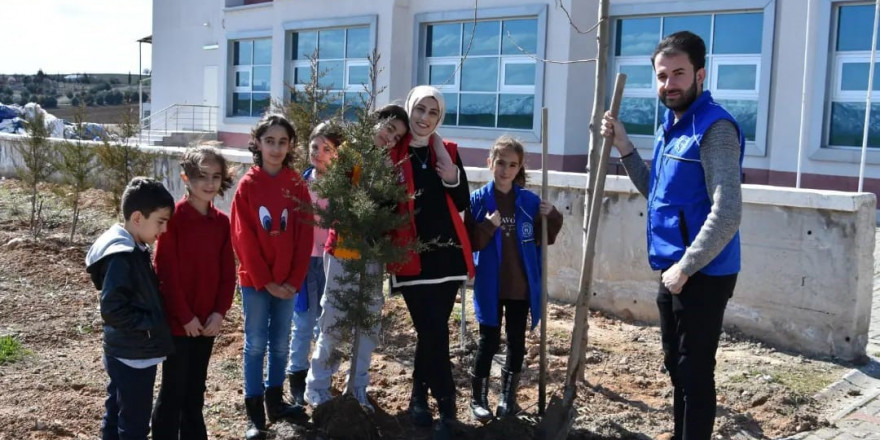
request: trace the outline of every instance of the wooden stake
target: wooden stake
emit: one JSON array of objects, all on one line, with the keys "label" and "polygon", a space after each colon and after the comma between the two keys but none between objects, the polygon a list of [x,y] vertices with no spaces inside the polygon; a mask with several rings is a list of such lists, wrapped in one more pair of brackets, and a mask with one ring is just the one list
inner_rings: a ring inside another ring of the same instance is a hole
[{"label": "wooden stake", "polygon": [[[543,415],[546,407],[546,328],[548,299],[547,280],[547,272],[548,268],[547,259],[548,231],[547,216],[542,214],[541,243],[541,258],[542,262],[541,291],[540,343],[540,360],[538,409],[539,415]],[[548,197],[548,163],[547,159],[548,151],[548,108],[542,107],[542,175],[541,202],[546,201]]]}]

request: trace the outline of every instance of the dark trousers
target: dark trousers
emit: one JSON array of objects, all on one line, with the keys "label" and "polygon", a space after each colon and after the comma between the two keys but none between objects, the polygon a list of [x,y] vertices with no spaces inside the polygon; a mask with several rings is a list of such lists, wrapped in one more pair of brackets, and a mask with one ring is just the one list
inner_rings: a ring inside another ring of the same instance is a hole
[{"label": "dark trousers", "polygon": [[203,415],[204,397],[208,366],[214,342],[214,337],[196,337],[174,336],[175,351],[163,364],[161,385],[152,417],[152,440],[176,440],[180,439],[207,440],[207,433]]},{"label": "dark trousers", "polygon": [[413,380],[425,383],[436,399],[454,397],[455,391],[450,358],[449,341],[449,320],[461,282],[448,282],[448,283],[410,286],[403,289],[403,296],[417,333],[417,340],[413,376]]},{"label": "dark trousers", "polygon": [[129,367],[116,358],[105,354],[103,360],[104,365],[110,379],[107,388],[107,397],[105,401],[105,412],[102,422],[102,440],[146,440],[149,432],[150,412],[152,404],[153,388],[157,370],[156,366],[140,369]]},{"label": "dark trousers", "polygon": [[507,343],[507,351],[504,369],[515,374],[521,372],[525,348],[525,338],[527,322],[529,311],[529,302],[525,300],[499,300],[497,314],[499,322],[499,326],[491,326],[480,324],[479,328],[480,332],[479,344],[475,358],[472,374],[478,378],[489,377],[493,356],[499,350],[502,315],[504,320]]},{"label": "dark trousers", "polygon": [[733,293],[737,278],[736,274],[724,276],[710,276],[698,273],[688,279],[680,294],[674,295],[660,283],[657,299],[660,318],[661,336],[664,355],[664,363],[670,375],[674,390],[674,440],[710,440],[712,433],[716,409],[716,395],[714,377],[715,357],[722,328],[722,323],[726,304]]}]

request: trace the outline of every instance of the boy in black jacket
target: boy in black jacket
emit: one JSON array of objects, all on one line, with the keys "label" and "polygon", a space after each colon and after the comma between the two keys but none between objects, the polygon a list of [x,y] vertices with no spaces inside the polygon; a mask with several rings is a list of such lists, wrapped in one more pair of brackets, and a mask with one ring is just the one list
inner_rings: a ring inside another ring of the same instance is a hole
[{"label": "boy in black jacket", "polygon": [[100,307],[103,323],[104,365],[110,379],[107,389],[106,408],[102,423],[102,440],[146,440],[149,430],[153,389],[157,367],[173,349],[172,337],[164,316],[157,277],[153,268],[148,245],[154,243],[158,235],[166,231],[166,225],[173,212],[175,201],[161,183],[152,179],[136,177],[127,185],[122,198],[122,210],[125,221],[123,225],[114,225],[97,239],[86,256],[87,270],[96,288],[101,290]]}]

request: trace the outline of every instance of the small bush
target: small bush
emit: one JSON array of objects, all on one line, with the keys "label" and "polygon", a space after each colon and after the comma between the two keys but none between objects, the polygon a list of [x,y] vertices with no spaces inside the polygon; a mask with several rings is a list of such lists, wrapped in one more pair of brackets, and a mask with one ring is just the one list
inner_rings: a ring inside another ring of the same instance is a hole
[{"label": "small bush", "polygon": [[19,340],[12,336],[2,336],[0,339],[0,365],[17,362],[30,352],[24,348]]}]

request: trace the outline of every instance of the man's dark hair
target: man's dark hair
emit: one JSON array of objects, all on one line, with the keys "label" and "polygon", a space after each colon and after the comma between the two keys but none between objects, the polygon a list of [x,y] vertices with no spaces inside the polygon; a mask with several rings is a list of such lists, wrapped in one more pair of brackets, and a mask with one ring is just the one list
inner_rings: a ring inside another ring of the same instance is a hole
[{"label": "man's dark hair", "polygon": [[704,41],[697,35],[688,31],[681,31],[669,35],[659,43],[651,57],[652,67],[657,56],[662,53],[667,56],[682,54],[686,54],[694,68],[694,72],[705,67],[706,49]]},{"label": "man's dark hair", "polygon": [[123,192],[121,206],[124,218],[127,222],[135,211],[140,211],[145,217],[149,217],[153,212],[163,208],[170,208],[173,214],[175,202],[173,197],[167,190],[162,183],[154,179],[143,177],[134,177],[128,184]]}]

